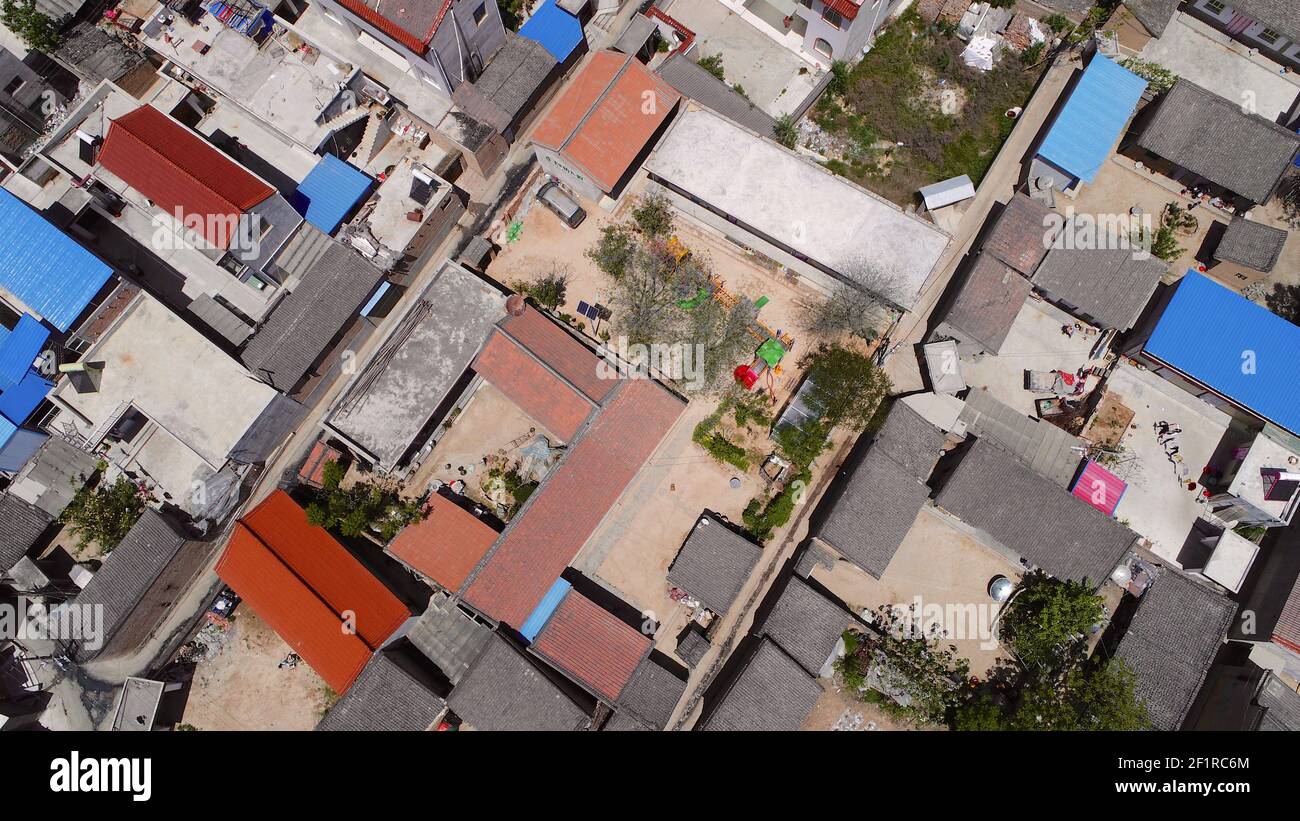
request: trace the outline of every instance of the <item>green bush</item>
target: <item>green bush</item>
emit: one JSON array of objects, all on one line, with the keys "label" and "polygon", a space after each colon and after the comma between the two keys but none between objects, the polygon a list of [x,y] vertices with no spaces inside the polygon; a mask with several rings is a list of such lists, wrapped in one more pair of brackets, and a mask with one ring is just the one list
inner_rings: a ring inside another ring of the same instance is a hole
[{"label": "green bush", "polygon": [[145,510],[147,495],[126,478],[120,477],[112,484],[100,483],[92,487],[86,486],[79,489],[60,516],[60,521],[68,525],[69,531],[78,538],[80,546],[84,548],[93,543],[98,545],[103,553],[107,554],[117,546]]},{"label": "green bush", "polygon": [[742,515],[743,522],[752,535],[760,541],[767,541],[774,531],[785,525],[791,518],[811,477],[809,471],[805,470],[798,473],[779,494],[765,504],[762,497],[755,497],[746,508]]},{"label": "green bush", "polygon": [[697,61],[697,65],[707,71],[721,81],[725,81],[725,76],[722,56],[719,54],[702,58]]}]

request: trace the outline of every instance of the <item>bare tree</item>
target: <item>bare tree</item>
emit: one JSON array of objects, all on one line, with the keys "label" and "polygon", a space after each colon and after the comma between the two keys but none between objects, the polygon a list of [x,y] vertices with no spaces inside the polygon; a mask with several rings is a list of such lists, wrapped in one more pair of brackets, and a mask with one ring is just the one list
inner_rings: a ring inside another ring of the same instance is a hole
[{"label": "bare tree", "polygon": [[856,284],[838,283],[829,298],[814,305],[804,316],[805,331],[827,340],[846,334],[870,341],[878,336],[878,329],[889,321],[895,305],[901,301],[905,292],[904,279],[901,273],[874,265],[859,264],[845,274]]}]

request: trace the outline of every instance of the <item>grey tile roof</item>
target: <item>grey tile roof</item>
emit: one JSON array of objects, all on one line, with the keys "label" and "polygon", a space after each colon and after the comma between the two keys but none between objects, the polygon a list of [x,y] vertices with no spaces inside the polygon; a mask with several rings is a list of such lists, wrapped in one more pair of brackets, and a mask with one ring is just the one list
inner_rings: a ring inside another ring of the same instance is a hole
[{"label": "grey tile roof", "polygon": [[422,731],[428,729],[446,708],[444,701],[384,652],[380,651],[373,655],[349,690],[328,712],[315,728],[321,731]]},{"label": "grey tile roof", "polygon": [[1086,579],[1100,585],[1139,537],[1130,530],[1035,472],[1008,451],[984,438],[971,445],[934,500],[936,505],[989,536],[1052,575],[1075,580]]},{"label": "grey tile roof", "polygon": [[845,630],[854,620],[853,616],[838,603],[830,600],[797,576],[791,576],[787,585],[762,625],[762,633],[775,642],[811,675],[818,676]]},{"label": "grey tile roof", "polygon": [[816,535],[850,561],[876,578],[880,578],[931,494],[926,482],[938,458],[945,436],[907,404],[895,403],[878,435],[837,496],[830,501],[830,511]]},{"label": "grey tile roof", "polygon": [[1193,172],[1256,203],[1266,201],[1291,163],[1300,145],[1300,136],[1256,114],[1243,112],[1237,103],[1219,96],[1185,79],[1179,79],[1157,104],[1156,114],[1141,128],[1137,143],[1140,147]]},{"label": "grey tile roof", "polygon": [[537,667],[499,635],[494,634],[485,650],[466,675],[453,689],[447,700],[451,710],[474,729],[489,730],[565,731],[587,729],[589,717],[553,682],[542,674]]},{"label": "grey tile roof", "polygon": [[1142,25],[1157,38],[1162,36],[1182,0],[1124,0],[1123,5],[1127,7]]},{"label": "grey tile roof", "polygon": [[491,638],[490,629],[474,620],[452,603],[446,593],[438,592],[431,597],[429,605],[410,628],[407,637],[418,650],[433,662],[453,684],[460,680]]},{"label": "grey tile roof", "polygon": [[1270,731],[1300,731],[1300,693],[1293,689],[1271,671],[1266,671],[1255,697],[1255,703],[1264,710],[1258,730]]},{"label": "grey tile roof", "polygon": [[686,683],[648,657],[640,662],[628,683],[620,694],[618,708],[620,714],[627,713],[635,714],[640,720],[650,725],[650,729],[661,729],[665,727],[685,691]]},{"label": "grey tile roof", "polygon": [[[186,540],[165,517],[152,509],[146,509],[119,544],[111,552],[86,586],[74,600],[78,606],[103,606],[104,645],[108,644],[139,604],[154,582],[164,571],[186,544]],[[84,660],[95,656],[102,648],[88,648],[76,650],[75,655]]]},{"label": "grey tile roof", "polygon": [[1026,299],[1033,290],[1029,280],[986,252],[978,256],[959,285],[959,289],[936,332],[936,337],[951,335],[963,342],[972,342],[985,352],[998,355]]},{"label": "grey tile roof", "polygon": [[1176,730],[1180,728],[1201,687],[1238,606],[1232,601],[1171,568],[1166,568],[1139,600],[1136,613],[1121,639],[1116,656],[1132,670],[1136,679],[1136,693],[1145,706],[1154,730]]},{"label": "grey tile roof", "polygon": [[768,638],[761,640],[736,677],[699,728],[708,731],[797,731],[815,706],[823,691],[818,682]]},{"label": "grey tile roof", "polygon": [[0,572],[7,571],[16,564],[38,540],[53,520],[48,514],[36,507],[7,493],[1,493],[0,498]]},{"label": "grey tile roof", "polygon": [[1031,275],[1047,253],[1051,228],[1048,218],[1053,212],[1048,206],[1021,193],[1016,193],[1007,204],[986,236],[982,250],[1027,276]]},{"label": "grey tile roof", "polygon": [[1090,317],[1103,328],[1115,328],[1123,332],[1133,327],[1169,266],[1156,257],[1135,258],[1133,249],[1120,248],[1102,249],[1082,249],[1052,248],[1032,278],[1033,286],[1077,308],[1074,313]]},{"label": "grey tile roof", "polygon": [[876,578],[880,578],[909,531],[917,515],[931,495],[928,486],[874,446],[855,469],[838,496],[831,501],[832,507],[817,536],[853,563]]},{"label": "grey tile roof", "polygon": [[702,630],[692,627],[687,629],[683,635],[679,636],[676,652],[689,666],[695,667],[708,651],[711,645],[707,637]]},{"label": "grey tile roof", "polygon": [[252,336],[241,354],[242,361],[253,373],[281,391],[290,391],[321,355],[332,340],[356,314],[384,277],[383,273],[354,251],[341,245],[310,225],[304,223],[297,234],[289,240],[275,264],[287,274],[300,273],[301,279],[289,294],[278,302],[264,323]]},{"label": "grey tile roof", "polygon": [[11,494],[33,504],[51,517],[59,516],[85,482],[95,472],[96,456],[55,435],[46,440],[31,460],[24,466],[10,487]]},{"label": "grey tile roof", "polygon": [[774,137],[776,123],[775,119],[682,53],[678,52],[669,58],[656,69],[656,73],[685,96],[763,137]]},{"label": "grey tile roof", "polygon": [[916,478],[923,481],[928,479],[938,459],[946,437],[944,433],[925,419],[913,408],[903,403],[894,403],[872,446],[880,450]]},{"label": "grey tile roof", "polygon": [[504,132],[519,118],[525,107],[539,95],[541,87],[557,64],[556,59],[539,43],[506,30],[505,44],[494,56],[481,75],[471,83],[461,84],[453,93],[454,100],[467,114]]},{"label": "grey tile roof", "polygon": [[1292,0],[1232,0],[1228,5],[1240,12],[1271,28],[1293,40],[1300,40],[1300,7]]},{"label": "grey tile roof", "polygon": [[1264,273],[1271,272],[1277,263],[1288,236],[1287,231],[1257,222],[1235,217],[1229,224],[1213,254],[1214,258],[1221,261],[1233,262]]},{"label": "grey tile roof", "polygon": [[641,731],[650,732],[659,729],[628,712],[621,711],[613,714],[601,730],[614,732],[623,731]]},{"label": "grey tile roof", "polygon": [[716,613],[723,614],[728,612],[762,555],[762,548],[732,530],[712,514],[706,512],[695,524],[668,571],[667,582],[686,591]]},{"label": "grey tile roof", "polygon": [[959,421],[965,423],[968,433],[995,441],[1018,457],[1031,468],[1062,487],[1069,487],[1081,462],[1084,445],[1082,440],[1045,421],[1027,416],[994,398],[986,389],[978,388],[968,392],[965,406],[959,416]]}]

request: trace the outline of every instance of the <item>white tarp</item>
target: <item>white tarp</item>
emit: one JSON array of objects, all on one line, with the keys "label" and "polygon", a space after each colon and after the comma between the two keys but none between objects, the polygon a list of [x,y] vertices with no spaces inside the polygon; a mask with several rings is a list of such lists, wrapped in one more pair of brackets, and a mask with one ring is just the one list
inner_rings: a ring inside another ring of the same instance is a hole
[{"label": "white tarp", "polygon": [[985,36],[977,36],[972,39],[962,53],[962,59],[967,65],[982,71],[992,70],[994,63],[993,53],[998,41],[994,38]]}]

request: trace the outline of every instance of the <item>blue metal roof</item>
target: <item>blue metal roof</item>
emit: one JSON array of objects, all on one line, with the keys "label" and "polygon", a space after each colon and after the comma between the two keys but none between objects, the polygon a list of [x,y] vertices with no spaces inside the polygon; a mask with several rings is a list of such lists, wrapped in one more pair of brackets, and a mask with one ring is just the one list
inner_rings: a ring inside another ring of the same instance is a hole
[{"label": "blue metal roof", "polygon": [[519,35],[541,44],[559,62],[563,63],[578,47],[584,40],[582,25],[575,16],[557,6],[555,0],[545,0],[518,31]]},{"label": "blue metal roof", "polygon": [[522,636],[531,643],[544,626],[571,588],[570,583],[560,577],[552,586],[547,593],[526,620],[520,630]]},{"label": "blue metal roof", "polygon": [[0,448],[4,448],[10,441],[18,431],[18,427],[7,419],[0,415]]},{"label": "blue metal roof", "polygon": [[366,197],[374,181],[370,176],[332,155],[326,154],[299,185],[292,197],[292,204],[310,224],[327,234],[333,234],[351,210]]},{"label": "blue metal roof", "polygon": [[22,425],[54,386],[45,380],[34,370],[29,370],[20,382],[0,393],[0,415],[16,425]]},{"label": "blue metal roof", "polygon": [[1038,151],[1038,155],[1066,173],[1086,182],[1091,182],[1108,158],[1125,129],[1147,84],[1146,80],[1098,53],[1085,69],[1068,100],[1062,108]]},{"label": "blue metal roof", "polygon": [[13,330],[0,339],[0,391],[5,391],[22,380],[33,364],[49,336],[49,330],[31,315],[24,314]]},{"label": "blue metal roof", "polygon": [[1177,285],[1143,351],[1293,434],[1300,434],[1300,339],[1299,327],[1195,271],[1189,271]]},{"label": "blue metal roof", "polygon": [[111,276],[111,268],[45,219],[40,214],[6,190],[0,189],[0,284],[30,309],[62,331],[66,331]]}]

